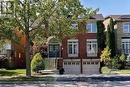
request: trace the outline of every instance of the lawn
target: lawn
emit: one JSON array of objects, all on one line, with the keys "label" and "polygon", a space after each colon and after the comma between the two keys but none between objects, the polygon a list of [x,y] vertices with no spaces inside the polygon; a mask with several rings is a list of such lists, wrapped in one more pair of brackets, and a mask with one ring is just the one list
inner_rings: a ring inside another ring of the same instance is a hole
[{"label": "lawn", "polygon": [[37,74],[31,73],[33,74],[31,78],[26,78],[26,69],[18,69],[14,70],[0,70],[0,76],[4,76],[6,77],[1,77],[0,80],[0,82],[6,82],[19,81],[52,81],[55,79],[52,77],[48,77],[50,76],[46,77],[39,75],[41,74]]},{"label": "lawn", "polygon": [[117,71],[112,71],[112,73],[123,74],[130,74],[130,70],[115,70]]},{"label": "lawn", "polygon": [[19,76],[17,75],[25,76],[26,74],[26,70],[24,69],[16,69],[14,70],[0,70],[0,76]]},{"label": "lawn", "polygon": [[130,69],[125,69],[121,70],[115,69],[116,70],[112,69],[111,69],[107,67],[102,67],[102,71],[101,69],[103,75],[104,74],[130,74]]}]

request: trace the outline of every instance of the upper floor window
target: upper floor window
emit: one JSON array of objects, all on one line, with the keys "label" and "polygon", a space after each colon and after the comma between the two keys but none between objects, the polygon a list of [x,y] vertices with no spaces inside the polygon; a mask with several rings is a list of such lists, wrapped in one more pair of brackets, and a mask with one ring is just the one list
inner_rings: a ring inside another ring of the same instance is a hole
[{"label": "upper floor window", "polygon": [[77,57],[78,55],[78,39],[76,39],[70,40],[72,39],[68,40],[68,56],[71,57]]},{"label": "upper floor window", "polygon": [[123,32],[126,33],[130,33],[130,23],[124,23],[123,26]]},{"label": "upper floor window", "polygon": [[86,25],[86,26],[88,33],[96,33],[97,31],[97,27],[96,23],[90,23]]},{"label": "upper floor window", "polygon": [[86,47],[87,45],[86,49],[87,47],[87,56],[97,56],[97,40],[95,39],[88,39],[86,45],[87,43]]},{"label": "upper floor window", "polygon": [[76,23],[72,23],[71,25],[72,29],[78,29],[78,24]]}]

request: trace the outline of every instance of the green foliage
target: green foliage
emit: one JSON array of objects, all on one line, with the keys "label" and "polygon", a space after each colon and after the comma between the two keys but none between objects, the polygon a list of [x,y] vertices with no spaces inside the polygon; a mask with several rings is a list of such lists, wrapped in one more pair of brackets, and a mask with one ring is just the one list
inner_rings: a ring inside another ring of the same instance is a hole
[{"label": "green foliage", "polygon": [[31,65],[32,71],[39,73],[40,70],[44,70],[45,68],[45,63],[40,54],[41,53],[36,53],[33,58],[31,62]]},{"label": "green foliage", "polygon": [[120,64],[119,63],[119,56],[115,56],[115,57],[111,59],[111,68],[114,69],[120,69],[118,68],[122,65]]},{"label": "green foliage", "polygon": [[111,71],[111,69],[107,67],[102,67],[101,69],[101,73],[104,74],[109,74]]},{"label": "green foliage", "polygon": [[[82,16],[82,18],[86,20],[86,21],[97,12],[97,8],[96,10],[94,10],[91,8],[85,8],[81,5],[80,0],[14,0],[15,8],[15,12],[13,16],[14,17],[9,17],[7,20],[0,18],[4,21],[1,23],[0,24],[4,24],[0,26],[0,35],[1,33],[3,34],[7,37],[13,41],[17,41],[16,40],[13,36],[15,36],[15,32],[11,32],[14,31],[15,31],[16,27],[26,35],[26,53],[27,77],[30,77],[31,75],[30,62],[30,41],[34,41],[35,42],[45,40],[50,36],[55,36],[59,39],[61,40],[66,36],[71,35],[73,32],[70,28],[72,22],[75,20],[77,21],[78,17],[78,16]],[[68,16],[71,16],[69,19]]]},{"label": "green foliage", "polygon": [[107,28],[106,37],[106,46],[110,48],[111,50],[111,57],[114,57],[116,54],[116,47],[115,36],[114,23],[114,22],[112,18],[110,18],[110,23]]},{"label": "green foliage", "polygon": [[108,64],[110,60],[111,50],[107,47],[108,48],[104,48],[104,51],[103,49],[102,53],[100,57],[101,57],[100,61],[101,59],[101,62],[104,62],[104,64]]},{"label": "green foliage", "polygon": [[24,69],[17,69],[13,70],[0,70],[0,76],[17,76],[22,75],[20,76],[25,76],[26,72],[26,70]]},{"label": "green foliage", "polygon": [[104,32],[105,28],[103,22],[102,21],[98,21],[97,24],[97,36],[98,44],[98,48],[101,50],[105,48],[105,36]]},{"label": "green foliage", "polygon": [[126,57],[124,53],[123,52],[119,58],[121,62],[122,62],[126,61]]}]

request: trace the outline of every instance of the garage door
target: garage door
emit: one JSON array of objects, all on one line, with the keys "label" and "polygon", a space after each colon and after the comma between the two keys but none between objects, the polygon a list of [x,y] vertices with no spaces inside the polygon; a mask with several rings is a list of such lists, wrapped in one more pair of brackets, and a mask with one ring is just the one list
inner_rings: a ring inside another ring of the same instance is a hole
[{"label": "garage door", "polygon": [[65,74],[80,74],[80,62],[78,61],[64,61],[63,65],[64,71],[65,69]]},{"label": "garage door", "polygon": [[83,74],[99,74],[99,68],[100,66],[98,61],[87,61],[85,62],[84,60],[83,65]]}]

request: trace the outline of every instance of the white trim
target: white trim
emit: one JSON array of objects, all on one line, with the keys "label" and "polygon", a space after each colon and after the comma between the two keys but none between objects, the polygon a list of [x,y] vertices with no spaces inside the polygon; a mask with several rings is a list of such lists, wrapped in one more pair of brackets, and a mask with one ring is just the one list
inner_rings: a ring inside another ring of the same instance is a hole
[{"label": "white trim", "polygon": [[78,29],[78,23],[72,23],[71,26],[72,29]]},{"label": "white trim", "polygon": [[130,52],[130,39],[122,39],[121,46],[122,44],[122,50],[125,54],[129,54]]},{"label": "white trim", "polygon": [[97,41],[97,39],[88,39],[85,41]]},{"label": "white trim", "polygon": [[78,41],[78,39],[69,39],[68,42],[75,41],[79,42]]},{"label": "white trim", "polygon": [[[97,39],[87,39],[86,42],[86,48],[87,56],[90,57],[96,57],[98,52],[98,50]],[[90,52],[88,49],[88,45],[90,45],[92,49],[91,50]],[[96,47],[96,49],[92,48],[95,44]],[[92,43],[87,43],[90,42]],[[93,42],[94,42],[94,43],[93,44]],[[96,42],[97,43],[95,43],[95,42]]]},{"label": "white trim", "polygon": [[[90,31],[87,30],[87,33],[93,33],[97,33],[97,25],[96,23],[87,23],[86,25],[86,29],[89,29],[88,26],[91,26]],[[93,31],[94,27],[93,29],[93,24],[96,25],[96,31],[94,32]]]},{"label": "white trim", "polygon": [[[79,51],[79,46],[78,39],[69,39],[67,43],[67,49],[68,57],[78,57]],[[72,44],[72,54],[69,53],[69,44]],[[77,52],[75,55],[74,52],[74,45],[77,45],[76,49],[77,48],[76,50]],[[73,43],[70,43],[71,42]],[[75,42],[77,43],[74,43]]]},{"label": "white trim", "polygon": [[[123,23],[122,29],[123,27],[123,33],[130,33],[130,22],[127,22]],[[127,26],[127,31],[124,31],[124,26]]]}]

